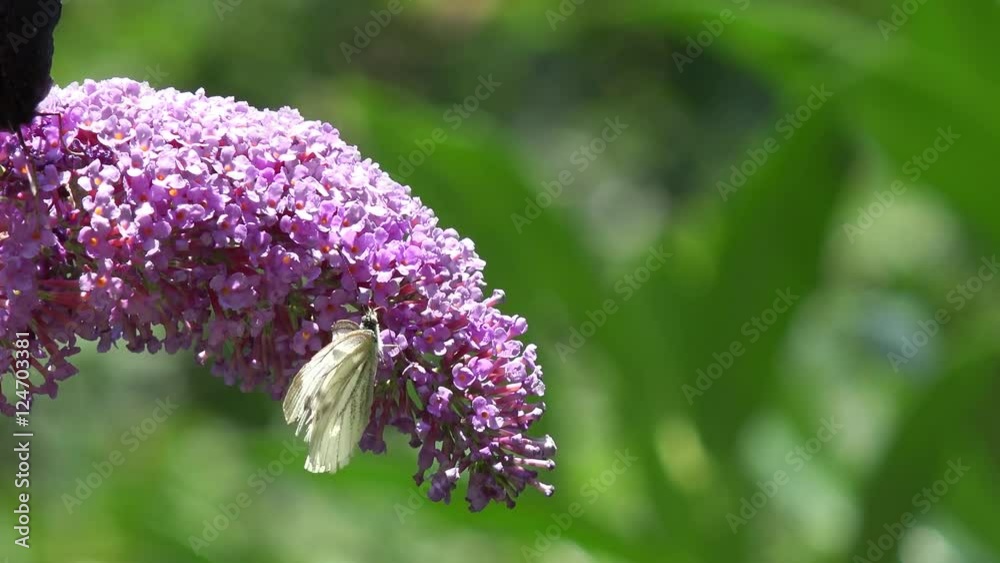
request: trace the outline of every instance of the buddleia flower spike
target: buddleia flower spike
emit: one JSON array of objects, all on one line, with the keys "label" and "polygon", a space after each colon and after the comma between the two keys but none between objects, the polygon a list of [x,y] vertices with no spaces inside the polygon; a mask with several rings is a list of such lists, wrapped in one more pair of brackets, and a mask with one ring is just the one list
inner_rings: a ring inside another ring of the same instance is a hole
[{"label": "buddleia flower spike", "polygon": [[[263,390],[283,400],[295,376],[351,322],[356,329],[362,307],[372,305],[380,311],[375,329],[362,317],[360,325],[387,349],[375,364],[370,405],[356,444],[365,452],[384,453],[387,426],[404,433],[417,451],[415,479],[433,500],[448,502],[462,475],[467,476],[466,498],[472,510],[480,510],[493,501],[510,505],[529,486],[548,495],[554,490],[539,479],[540,470],[552,468],[555,445],[551,437],[531,437],[532,426],[544,413],[544,384],[536,346],[525,342],[526,319],[501,312],[503,291],[486,292],[483,262],[472,241],[441,225],[431,209],[352,146],[330,124],[304,120],[295,110],[261,111],[237,101],[115,79],[54,88],[41,107],[64,115],[64,125],[85,157],[75,157],[51,142],[39,169],[39,197],[31,201],[0,197],[0,302],[0,340],[10,342],[18,332],[33,332],[31,365],[41,373],[29,392],[55,396],[60,382],[78,373],[70,360],[79,352],[78,339],[95,341],[100,352],[120,343],[134,352],[191,351],[219,377],[245,391]],[[316,468],[336,465],[347,446],[324,440],[311,458]],[[29,139],[58,137],[53,126],[34,123],[25,130]],[[298,405],[295,412],[318,424],[321,404]],[[11,346],[0,346],[0,374],[11,373]],[[0,411],[12,415],[11,397],[0,394]],[[353,341],[341,353],[364,362]],[[16,180],[0,177],[0,189],[9,193]]]}]

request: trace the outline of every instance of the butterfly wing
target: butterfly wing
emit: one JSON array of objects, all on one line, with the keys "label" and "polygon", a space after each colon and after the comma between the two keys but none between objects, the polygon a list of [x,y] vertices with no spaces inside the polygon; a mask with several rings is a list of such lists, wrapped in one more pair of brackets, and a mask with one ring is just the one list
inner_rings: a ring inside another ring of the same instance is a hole
[{"label": "butterfly wing", "polygon": [[341,341],[347,334],[360,330],[360,325],[348,320],[340,320],[335,323],[331,329],[332,337],[330,343],[318,352],[303,366],[292,380],[283,402],[283,410],[286,422],[290,424],[297,420],[306,421],[302,416],[306,398],[316,394],[327,373],[343,354],[343,350],[338,350]]},{"label": "butterfly wing", "polygon": [[284,413],[287,423],[297,423],[296,435],[305,430],[305,440],[309,447],[305,468],[312,472],[334,472],[346,465],[368,422],[374,393],[374,377],[378,361],[376,336],[370,330],[358,329],[357,324],[351,323],[355,330],[336,332],[331,342],[307,363],[295,377],[283,404]]},{"label": "butterfly wing", "polygon": [[[38,104],[48,94],[52,83],[50,75],[54,46],[54,30],[61,16],[61,1],[27,0],[0,0],[0,29],[5,39],[0,50],[0,73],[3,84],[0,94],[4,105],[0,109],[0,126],[4,127],[21,125],[31,120]],[[24,33],[30,29],[30,37]]]}]

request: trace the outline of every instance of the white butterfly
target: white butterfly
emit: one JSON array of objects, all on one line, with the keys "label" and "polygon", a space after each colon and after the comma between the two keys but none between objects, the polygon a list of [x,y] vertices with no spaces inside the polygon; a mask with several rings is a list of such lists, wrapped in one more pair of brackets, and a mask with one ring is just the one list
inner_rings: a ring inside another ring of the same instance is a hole
[{"label": "white butterfly", "polygon": [[361,325],[349,320],[340,320],[332,327],[332,341],[317,353],[294,377],[283,403],[284,418],[288,424],[297,423],[296,436],[305,429],[304,439],[310,449],[304,467],[312,473],[335,472],[347,464],[369,421],[374,392],[374,381],[382,350],[377,318],[375,311],[367,311],[363,317]]}]

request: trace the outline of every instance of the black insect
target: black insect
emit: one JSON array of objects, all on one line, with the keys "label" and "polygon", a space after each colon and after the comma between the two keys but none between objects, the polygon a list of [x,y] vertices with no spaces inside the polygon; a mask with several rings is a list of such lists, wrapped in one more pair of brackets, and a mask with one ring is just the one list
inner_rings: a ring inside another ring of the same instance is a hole
[{"label": "black insect", "polygon": [[[22,146],[26,147],[20,128],[35,117],[38,105],[52,88],[51,69],[54,47],[54,30],[61,15],[61,0],[0,0],[0,128],[16,133]],[[29,165],[30,181],[33,192],[37,192],[37,182],[34,177],[34,172]]]},{"label": "black insect", "polygon": [[53,33],[61,14],[61,0],[0,0],[0,101],[0,127],[13,131],[32,120],[36,113],[37,106],[53,86],[50,74],[54,49]]}]

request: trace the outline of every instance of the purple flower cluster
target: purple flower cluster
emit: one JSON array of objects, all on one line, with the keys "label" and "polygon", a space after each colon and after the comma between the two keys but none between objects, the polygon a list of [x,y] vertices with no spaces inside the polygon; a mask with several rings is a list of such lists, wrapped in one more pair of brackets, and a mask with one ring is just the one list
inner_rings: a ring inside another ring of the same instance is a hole
[{"label": "purple flower cluster", "polygon": [[[528,328],[523,318],[501,314],[502,291],[484,296],[483,266],[471,241],[439,226],[433,211],[343,140],[331,125],[305,120],[294,110],[262,111],[231,99],[153,88],[130,80],[116,79],[54,89],[40,109],[61,114],[62,118],[36,118],[27,137],[27,155],[12,134],[0,135],[0,161],[7,170],[0,180],[0,371],[11,374],[15,333],[32,333],[31,364],[41,376],[28,391],[56,396],[57,383],[77,373],[69,360],[78,351],[77,338],[95,342],[101,352],[122,341],[129,350],[172,353],[189,349],[217,375],[247,391],[263,388],[280,400],[296,370],[329,340],[329,329],[338,319],[358,319],[363,307],[377,308],[387,349],[377,379],[372,417],[360,444],[363,450],[383,453],[386,425],[404,432],[418,452],[417,484],[429,479],[428,497],[447,502],[461,475],[469,474],[467,499],[475,512],[495,500],[510,504],[529,485],[548,495],[554,490],[538,480],[537,470],[553,468],[554,441],[524,435],[545,407],[536,399],[545,393],[535,347],[519,340]],[[26,179],[29,163],[37,173],[39,194],[32,196]],[[12,415],[12,385],[0,397],[0,411]]]}]

